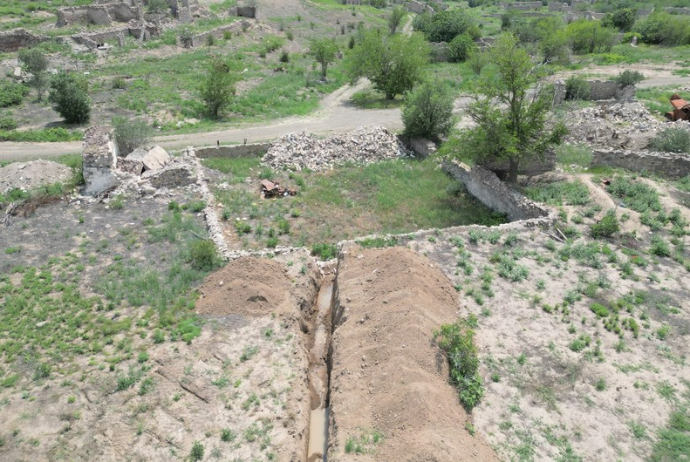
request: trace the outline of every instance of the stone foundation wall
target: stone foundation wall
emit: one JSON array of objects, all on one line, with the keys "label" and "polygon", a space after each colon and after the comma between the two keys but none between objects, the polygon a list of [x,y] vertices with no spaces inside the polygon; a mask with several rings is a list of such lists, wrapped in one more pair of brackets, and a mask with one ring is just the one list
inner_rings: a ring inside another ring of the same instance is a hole
[{"label": "stone foundation wall", "polygon": [[38,36],[31,33],[22,28],[15,29],[5,32],[0,32],[0,52],[13,52],[25,47],[31,47],[49,39],[48,37]]},{"label": "stone foundation wall", "polygon": [[446,159],[443,163],[443,170],[464,185],[468,191],[472,195],[485,205],[495,211],[506,214],[510,221],[529,220],[532,226],[551,226],[557,218],[556,213],[541,205],[528,199],[517,192],[509,188],[503,183],[498,178],[494,173],[480,166],[469,167],[461,163]]},{"label": "stone foundation wall", "polygon": [[83,174],[86,186],[85,185],[84,195],[98,195],[112,187],[116,186],[119,182],[113,173],[116,166],[116,161],[118,149],[114,139],[113,129],[108,127],[100,126],[92,126],[87,129],[84,135],[83,148]]},{"label": "stone foundation wall", "polygon": [[528,10],[539,9],[544,5],[539,1],[534,2],[517,2],[504,4],[504,9],[509,10]]},{"label": "stone foundation wall", "polygon": [[248,144],[227,146],[195,148],[196,156],[200,158],[233,158],[254,157],[261,156],[266,153],[273,143],[256,143],[254,144]]},{"label": "stone foundation wall", "polygon": [[[597,101],[609,100],[614,99],[620,101],[630,101],[634,99],[635,95],[635,86],[620,87],[615,81],[588,80],[590,88],[590,95],[588,100]],[[565,99],[566,93],[565,81],[560,80],[554,83],[554,89],[555,93],[554,100],[555,105],[562,103]]]},{"label": "stone foundation wall", "polygon": [[244,29],[242,27],[248,27],[249,23],[245,20],[239,20],[232,23],[232,24],[220,26],[209,31],[194,35],[191,41],[191,47],[197,47],[205,45],[208,35],[218,39],[222,38],[226,32],[236,33]]},{"label": "stone foundation wall", "polygon": [[638,152],[615,150],[594,150],[593,156],[592,166],[604,166],[620,168],[642,173],[645,172],[650,172],[660,176],[676,179],[690,175],[690,156],[684,154],[662,153],[639,151]]}]

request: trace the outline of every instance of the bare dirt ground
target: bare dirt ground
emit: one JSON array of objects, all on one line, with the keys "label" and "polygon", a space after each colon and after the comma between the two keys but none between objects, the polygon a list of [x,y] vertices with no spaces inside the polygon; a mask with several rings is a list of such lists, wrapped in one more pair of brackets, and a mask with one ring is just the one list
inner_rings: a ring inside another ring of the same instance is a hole
[{"label": "bare dirt ground", "polygon": [[[407,249],[363,250],[356,246],[344,247],[338,270],[331,380],[330,412],[331,424],[328,461],[356,460],[347,447],[348,440],[363,441],[364,454],[355,458],[362,461],[489,461],[498,460],[488,445],[478,436],[472,438],[463,424],[468,418],[458,399],[457,392],[449,383],[447,362],[433,342],[433,331],[445,323],[453,323],[457,316],[457,294],[446,276],[441,273],[430,260]],[[381,433],[380,442],[371,435]]]}]

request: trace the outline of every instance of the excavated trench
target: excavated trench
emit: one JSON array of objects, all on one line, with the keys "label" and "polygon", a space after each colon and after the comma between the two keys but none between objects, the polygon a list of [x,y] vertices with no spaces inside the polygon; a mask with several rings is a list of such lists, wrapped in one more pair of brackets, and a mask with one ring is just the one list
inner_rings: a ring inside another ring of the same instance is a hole
[{"label": "excavated trench", "polygon": [[332,319],[334,296],[334,282],[332,278],[323,281],[319,289],[312,311],[311,331],[309,332],[308,351],[309,366],[308,377],[311,400],[311,411],[309,423],[309,433],[307,455],[307,462],[326,461],[328,441],[329,401],[330,369],[330,346],[333,326]]}]

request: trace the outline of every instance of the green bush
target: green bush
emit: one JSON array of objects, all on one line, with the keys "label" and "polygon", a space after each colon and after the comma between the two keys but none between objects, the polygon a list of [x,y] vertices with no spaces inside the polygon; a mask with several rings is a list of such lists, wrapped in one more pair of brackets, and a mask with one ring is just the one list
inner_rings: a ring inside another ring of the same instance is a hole
[{"label": "green bush", "polygon": [[620,228],[618,220],[616,216],[615,211],[609,210],[599,223],[593,224],[590,229],[591,234],[594,238],[605,237],[610,237],[619,232]]},{"label": "green bush", "polygon": [[594,312],[597,316],[601,318],[608,317],[610,313],[607,307],[601,304],[597,303],[593,303],[590,308],[592,312]]},{"label": "green bush", "polygon": [[454,323],[441,326],[439,331],[434,332],[434,338],[441,349],[445,352],[449,365],[451,383],[458,388],[461,402],[469,412],[478,404],[484,394],[483,383],[478,371],[479,362],[477,349],[474,340],[475,333],[471,326],[476,325],[476,319],[471,315],[467,320],[460,320]]},{"label": "green bush", "polygon": [[671,251],[668,243],[662,238],[660,236],[654,235],[651,240],[650,253],[657,256],[664,257],[671,257]]},{"label": "green bush", "polygon": [[614,44],[616,39],[617,32],[613,29],[602,26],[599,21],[591,21],[583,19],[572,22],[567,26],[566,33],[570,39],[573,52],[583,54],[609,52]]},{"label": "green bush", "polygon": [[481,34],[475,22],[474,18],[463,9],[456,9],[439,12],[431,16],[426,13],[417,17],[413,23],[414,29],[423,33],[430,42],[443,42],[450,43],[456,36],[467,33],[471,38],[479,38]]},{"label": "green bush", "polygon": [[313,245],[311,251],[311,256],[318,256],[322,261],[331,260],[337,256],[337,246],[333,244],[318,243]]},{"label": "green bush", "polygon": [[448,58],[450,62],[464,62],[472,51],[478,47],[470,35],[465,33],[457,36],[449,43]]},{"label": "green bush", "polygon": [[205,239],[203,240],[196,240],[192,242],[189,248],[189,253],[188,260],[192,267],[198,270],[205,271],[210,271],[214,269],[219,265],[220,257],[213,241],[209,239]]},{"label": "green bush", "polygon": [[565,83],[566,87],[566,91],[565,100],[588,100],[590,96],[590,86],[588,81],[584,77],[573,75],[568,78]]},{"label": "green bush", "polygon": [[16,129],[18,125],[16,121],[12,116],[8,115],[3,115],[5,116],[0,116],[0,130],[12,130]]},{"label": "green bush", "polygon": [[51,81],[51,89],[49,97],[49,101],[53,104],[54,109],[64,118],[66,123],[71,124],[81,124],[89,121],[90,117],[90,104],[87,92],[87,82],[82,78],[74,74],[61,70]]},{"label": "green bush", "polygon": [[660,44],[670,46],[684,45],[690,43],[690,16],[672,15],[661,11],[654,13],[643,20],[636,23],[633,30],[640,34],[640,39],[643,43],[652,44]]},{"label": "green bush", "polygon": [[194,441],[190,454],[189,459],[190,457],[190,461],[194,462],[201,461],[204,457],[204,446],[198,441]]},{"label": "green bush", "polygon": [[420,137],[433,140],[437,140],[442,136],[448,135],[454,124],[453,109],[454,98],[451,89],[446,85],[439,82],[431,82],[427,81],[415,88],[407,99],[402,112],[402,118],[404,126],[404,135],[411,137]]},{"label": "green bush", "polygon": [[112,125],[114,128],[115,139],[119,149],[119,155],[125,156],[133,151],[137,148],[142,146],[149,142],[153,131],[152,127],[147,123],[141,119],[115,116],[112,120]]},{"label": "green bush", "polygon": [[614,80],[622,87],[633,86],[645,79],[644,75],[637,71],[625,70],[618,75]]},{"label": "green bush", "polygon": [[672,127],[661,131],[649,142],[649,148],[658,151],[680,153],[690,153],[690,131],[679,127]]},{"label": "green bush", "polygon": [[3,108],[21,104],[24,97],[28,94],[29,90],[27,87],[21,84],[7,80],[0,80],[0,108]]},{"label": "green bush", "polygon": [[661,210],[661,204],[658,192],[654,189],[641,181],[634,181],[627,177],[617,176],[611,182],[608,188],[608,192],[622,201],[626,207],[638,212],[643,213],[649,210],[657,212]]}]

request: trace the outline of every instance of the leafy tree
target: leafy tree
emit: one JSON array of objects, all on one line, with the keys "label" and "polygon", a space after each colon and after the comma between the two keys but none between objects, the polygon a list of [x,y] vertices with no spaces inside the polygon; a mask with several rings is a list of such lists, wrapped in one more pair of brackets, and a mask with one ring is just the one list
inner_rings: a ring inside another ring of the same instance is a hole
[{"label": "leafy tree", "polygon": [[450,62],[464,62],[472,51],[477,48],[477,46],[473,39],[467,34],[462,34],[455,37],[449,44],[449,52],[448,57]]},{"label": "leafy tree", "polygon": [[376,89],[384,93],[387,99],[394,99],[396,95],[403,94],[411,90],[415,84],[422,81],[424,68],[428,64],[430,51],[429,46],[420,33],[414,33],[410,36],[398,34],[391,36],[384,35],[377,30],[364,31],[361,42],[352,49],[346,64],[349,77],[354,81],[362,77],[368,78],[373,84]]},{"label": "leafy tree", "polygon": [[615,28],[622,32],[628,32],[632,29],[636,19],[636,9],[622,8],[606,15],[602,21],[603,26]]},{"label": "leafy tree", "polygon": [[448,135],[454,124],[453,110],[454,102],[454,96],[450,88],[446,85],[436,81],[428,81],[415,88],[408,98],[402,112],[402,118],[404,126],[404,134],[411,137],[421,137],[433,140],[438,140],[440,136]]},{"label": "leafy tree", "polygon": [[62,70],[52,78],[50,85],[51,87],[48,100],[52,103],[55,110],[64,118],[66,123],[71,124],[76,124],[88,122],[90,118],[90,103],[87,92],[88,90],[88,83],[82,78],[74,74]]},{"label": "leafy tree", "polygon": [[577,53],[598,53],[610,51],[616,39],[616,30],[605,27],[598,21],[578,20],[567,26],[567,33],[570,39],[573,51]]},{"label": "leafy tree", "polygon": [[321,74],[322,80],[326,81],[328,66],[329,64],[335,62],[338,51],[338,47],[334,39],[317,39],[311,41],[310,48],[310,54],[314,59],[317,62],[321,65]]},{"label": "leafy tree", "polygon": [[671,46],[690,44],[690,17],[687,16],[673,15],[663,12],[656,12],[645,19],[636,23],[633,30],[641,35],[641,42],[649,44],[661,44]]},{"label": "leafy tree", "polygon": [[37,91],[38,100],[41,101],[45,90],[48,84],[47,71],[49,62],[44,53],[40,50],[35,48],[29,49],[21,49],[18,55],[19,60],[26,69],[32,76],[30,83]]},{"label": "leafy tree", "polygon": [[477,161],[495,161],[507,160],[509,164],[509,181],[516,182],[519,166],[522,160],[542,156],[548,148],[559,143],[566,130],[561,123],[547,124],[547,115],[552,103],[553,93],[541,84],[542,71],[540,66],[534,66],[527,52],[519,46],[517,39],[512,35],[506,34],[497,41],[496,45],[481,52],[489,66],[495,71],[489,76],[483,73],[478,81],[475,90],[475,101],[469,106],[468,113],[477,125],[463,132],[458,143],[461,157],[473,156]]},{"label": "leafy tree", "polygon": [[431,16],[426,13],[418,17],[413,24],[415,29],[423,33],[430,42],[449,42],[458,35],[465,33],[469,33],[473,38],[479,38],[481,34],[473,18],[465,10],[459,9],[441,11]]},{"label": "leafy tree", "polygon": [[200,95],[206,107],[207,113],[213,118],[217,118],[222,110],[228,105],[235,91],[234,87],[235,77],[231,72],[224,60],[219,56],[212,56],[208,72],[205,79],[202,83],[200,89]]},{"label": "leafy tree", "polygon": [[591,91],[590,84],[584,77],[580,76],[573,75],[568,78],[565,83],[566,89],[565,100],[585,100],[589,99]]},{"label": "leafy tree", "polygon": [[406,14],[406,10],[400,6],[396,6],[389,14],[388,19],[388,24],[391,35],[395,33],[397,28]]},{"label": "leafy tree", "polygon": [[614,79],[619,85],[621,87],[633,86],[645,79],[644,75],[638,71],[626,70],[622,72]]}]

